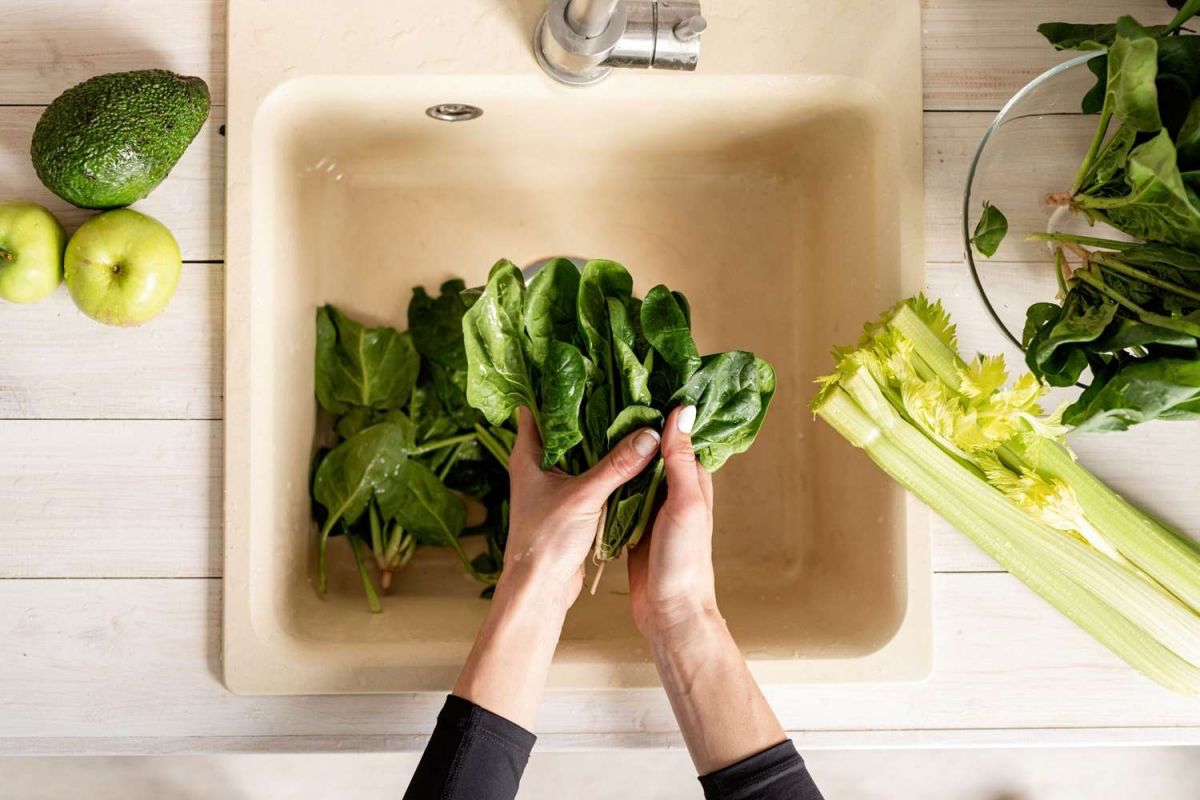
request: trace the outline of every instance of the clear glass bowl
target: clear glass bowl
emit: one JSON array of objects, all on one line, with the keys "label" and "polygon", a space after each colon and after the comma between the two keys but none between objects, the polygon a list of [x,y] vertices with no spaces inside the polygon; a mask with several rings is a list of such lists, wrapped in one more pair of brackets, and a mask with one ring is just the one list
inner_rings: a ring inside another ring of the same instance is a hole
[{"label": "clear glass bowl", "polygon": [[[1068,192],[1094,135],[1099,117],[1081,113],[1081,100],[1096,81],[1085,62],[1102,54],[1092,53],[1065,62],[1045,72],[1019,91],[1002,109],[986,131],[971,164],[963,197],[962,232],[967,262],[986,307],[1007,337],[1020,348],[1026,309],[1034,302],[1054,300],[1058,289],[1053,269],[1052,251],[1047,243],[1026,241],[1030,234],[1049,231],[1077,233],[1125,240],[1129,238],[1102,223],[1092,227],[1083,216],[1046,203],[1048,194]],[[1010,230],[995,254],[989,259],[974,251],[970,241],[986,200],[1006,215]]]}]

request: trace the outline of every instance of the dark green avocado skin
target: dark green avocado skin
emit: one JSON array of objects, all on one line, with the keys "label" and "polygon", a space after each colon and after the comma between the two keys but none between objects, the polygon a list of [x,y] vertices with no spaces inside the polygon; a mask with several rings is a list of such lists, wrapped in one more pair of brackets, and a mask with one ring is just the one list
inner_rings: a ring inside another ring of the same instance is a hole
[{"label": "dark green avocado skin", "polygon": [[96,76],[64,92],[44,111],[32,137],[31,156],[35,171],[45,186],[64,200],[82,208],[101,209],[124,207],[148,195],[165,178],[199,132],[208,117],[211,102],[208,87],[201,78],[181,76],[165,70],[142,70]]}]

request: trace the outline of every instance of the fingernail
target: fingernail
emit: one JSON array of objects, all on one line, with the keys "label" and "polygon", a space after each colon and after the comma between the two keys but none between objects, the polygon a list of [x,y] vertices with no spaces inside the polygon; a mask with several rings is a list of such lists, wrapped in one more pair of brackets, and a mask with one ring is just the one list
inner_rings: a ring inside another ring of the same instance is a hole
[{"label": "fingernail", "polygon": [[685,434],[691,434],[695,422],[697,410],[695,406],[690,405],[682,408],[677,415],[677,426],[679,431]]},{"label": "fingernail", "polygon": [[648,456],[653,453],[657,449],[659,442],[659,436],[655,431],[649,430],[645,430],[634,439],[633,446],[635,451],[638,455],[643,457]]}]

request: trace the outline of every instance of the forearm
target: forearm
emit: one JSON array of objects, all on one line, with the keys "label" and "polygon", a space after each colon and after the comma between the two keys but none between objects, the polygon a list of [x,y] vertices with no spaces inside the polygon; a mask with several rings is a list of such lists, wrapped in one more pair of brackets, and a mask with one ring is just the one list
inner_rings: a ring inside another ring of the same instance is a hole
[{"label": "forearm", "polygon": [[702,776],[736,763],[785,740],[786,736],[753,677],[721,617],[713,610],[702,615],[693,624],[664,633],[651,635],[650,642],[657,670],[668,696],[694,764]]},{"label": "forearm", "polygon": [[562,591],[542,585],[533,573],[506,570],[498,585],[487,616],[453,690],[454,694],[470,701],[527,729],[532,729],[550,665],[557,645],[568,605]]}]

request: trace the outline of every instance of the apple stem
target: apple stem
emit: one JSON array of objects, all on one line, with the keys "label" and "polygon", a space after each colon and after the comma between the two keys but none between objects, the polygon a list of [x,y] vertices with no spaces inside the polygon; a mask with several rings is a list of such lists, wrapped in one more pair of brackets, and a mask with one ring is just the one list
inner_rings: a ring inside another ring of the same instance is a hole
[{"label": "apple stem", "polygon": [[10,252],[0,247],[0,259],[7,261],[14,261],[14,256]]}]

